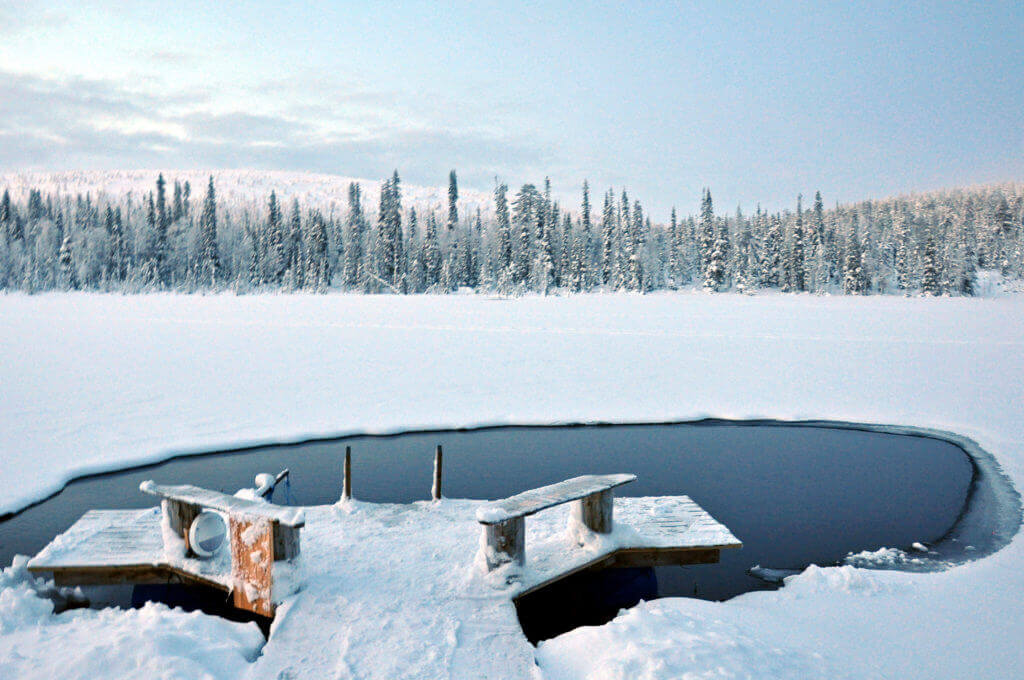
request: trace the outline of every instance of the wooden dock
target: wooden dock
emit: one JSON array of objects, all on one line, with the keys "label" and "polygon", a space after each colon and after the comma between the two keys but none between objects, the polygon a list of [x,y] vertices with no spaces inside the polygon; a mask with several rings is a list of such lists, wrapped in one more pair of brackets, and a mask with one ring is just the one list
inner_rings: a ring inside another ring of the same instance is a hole
[{"label": "wooden dock", "polygon": [[[299,677],[324,668],[344,677],[530,677],[533,671],[533,649],[519,627],[514,600],[582,570],[590,569],[718,562],[720,551],[742,546],[728,530],[686,496],[613,498],[612,489],[633,479],[631,475],[579,478],[493,503],[445,499],[401,505],[342,500],[335,506],[305,507],[302,556],[274,563],[276,568],[288,566],[289,589],[272,587],[271,606],[277,619],[263,654],[252,669],[253,677]],[[173,539],[168,554],[166,501],[160,509],[90,511],[28,563],[31,572],[52,573],[60,584],[197,582],[232,592],[241,589],[236,575],[232,575],[234,554],[203,560],[188,557]],[[377,652],[383,637],[394,654],[383,660]]]}]

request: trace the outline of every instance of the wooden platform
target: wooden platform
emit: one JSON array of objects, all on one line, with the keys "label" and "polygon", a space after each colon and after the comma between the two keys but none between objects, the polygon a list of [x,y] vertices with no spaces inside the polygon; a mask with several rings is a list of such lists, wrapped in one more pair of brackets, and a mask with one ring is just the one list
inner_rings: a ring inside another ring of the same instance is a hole
[{"label": "wooden platform", "polygon": [[[343,669],[345,674],[361,677],[530,677],[535,670],[533,648],[521,632],[514,600],[583,569],[717,562],[721,550],[742,546],[728,530],[686,496],[614,498],[614,528],[607,534],[582,532],[572,514],[577,509],[566,503],[532,515],[526,529],[526,561],[488,572],[480,558],[481,526],[475,513],[487,505],[479,501],[445,499],[404,505],[349,502],[306,508],[302,555],[289,576],[302,585],[281,599],[275,625],[263,653],[250,670],[251,678],[307,677],[311,669]],[[30,561],[29,568],[34,573],[52,572],[59,583],[67,585],[117,583],[197,583],[233,590],[228,555],[208,562],[167,554],[163,546],[160,507],[143,510],[99,510],[89,512]],[[383,659],[379,653],[383,636],[391,652]]]},{"label": "wooden platform", "polygon": [[525,566],[515,591],[515,597],[523,596],[585,569],[602,568],[710,564],[719,562],[721,550],[739,548],[743,545],[727,529],[687,496],[616,498],[614,502],[616,529],[608,536],[590,536],[585,544],[568,549],[562,536],[545,536],[543,526],[527,533],[527,541],[530,546]]},{"label": "wooden platform", "polygon": [[28,563],[28,570],[37,573],[51,572],[57,585],[88,585],[190,583],[213,586],[228,591],[232,587],[230,561],[224,556],[211,560],[191,559],[165,554],[161,521],[161,508],[156,507],[142,510],[90,510],[66,531],[58,536]]}]

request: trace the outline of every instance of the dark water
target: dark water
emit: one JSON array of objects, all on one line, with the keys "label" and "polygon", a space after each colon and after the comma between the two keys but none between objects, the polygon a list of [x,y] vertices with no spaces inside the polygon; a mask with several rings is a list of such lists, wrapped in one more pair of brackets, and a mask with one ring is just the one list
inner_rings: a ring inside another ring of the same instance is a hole
[{"label": "dark water", "polygon": [[[951,443],[931,438],[815,426],[710,422],[666,425],[556,427],[516,427],[353,438],[180,459],[146,468],[79,480],[54,497],[0,524],[0,562],[7,565],[16,553],[33,554],[90,508],[150,507],[154,500],[138,491],[139,481],[152,478],[161,483],[189,483],[230,492],[251,485],[254,473],[291,468],[291,502],[298,504],[330,504],[340,496],[342,455],[346,444],[353,448],[353,492],[359,500],[404,502],[429,498],[433,450],[438,443],[445,446],[444,493],[447,497],[498,498],[581,474],[632,472],[639,480],[617,490],[620,495],[688,495],[731,529],[745,547],[723,552],[720,565],[656,568],[656,593],[718,599],[773,586],[746,574],[751,565],[797,569],[810,563],[833,564],[850,552],[936,541],[950,529],[963,509],[973,470],[965,453]],[[652,578],[642,574],[624,578],[639,584],[635,592],[650,598]],[[286,500],[279,489],[274,502]]]}]

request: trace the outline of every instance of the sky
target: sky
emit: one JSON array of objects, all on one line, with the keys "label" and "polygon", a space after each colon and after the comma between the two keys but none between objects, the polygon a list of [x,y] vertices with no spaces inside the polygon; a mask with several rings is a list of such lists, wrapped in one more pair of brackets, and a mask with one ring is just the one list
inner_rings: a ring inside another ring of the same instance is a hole
[{"label": "sky", "polygon": [[47,2],[0,0],[0,170],[265,168],[379,178],[397,168],[407,183],[442,185],[453,167],[466,187],[489,190],[498,176],[513,186],[550,176],[557,194],[576,198],[585,177],[598,195],[609,187],[628,190],[663,220],[674,204],[685,214],[696,211],[703,186],[711,189],[718,211],[786,208],[818,189],[829,204],[965,184],[1024,180],[1024,2],[701,3],[325,2]]}]

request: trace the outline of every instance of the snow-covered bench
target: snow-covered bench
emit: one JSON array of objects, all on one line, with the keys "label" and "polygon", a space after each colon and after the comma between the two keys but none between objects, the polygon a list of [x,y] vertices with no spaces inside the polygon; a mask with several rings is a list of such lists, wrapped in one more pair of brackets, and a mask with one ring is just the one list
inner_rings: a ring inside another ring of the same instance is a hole
[{"label": "snow-covered bench", "polygon": [[634,481],[637,477],[632,474],[612,474],[608,475],[586,475],[543,487],[532,489],[508,498],[490,503],[478,509],[476,519],[485,526],[485,557],[488,570],[493,570],[510,561],[521,566],[525,560],[525,517],[557,505],[573,501],[577,503],[573,516],[591,531],[604,534],[611,533],[613,526],[613,488]]},{"label": "snow-covered bench", "polygon": [[[140,485],[141,491],[161,498],[164,517],[167,526],[182,542],[177,550],[183,550],[183,558],[195,556],[189,543],[189,528],[193,520],[205,509],[216,510],[227,515],[231,554],[231,574],[234,585],[233,594],[236,607],[269,616],[273,615],[275,603],[272,598],[275,562],[295,560],[300,550],[299,532],[305,523],[302,510],[237,497],[191,485],[159,485],[147,480]],[[165,553],[172,552],[176,548],[165,544]]]}]

